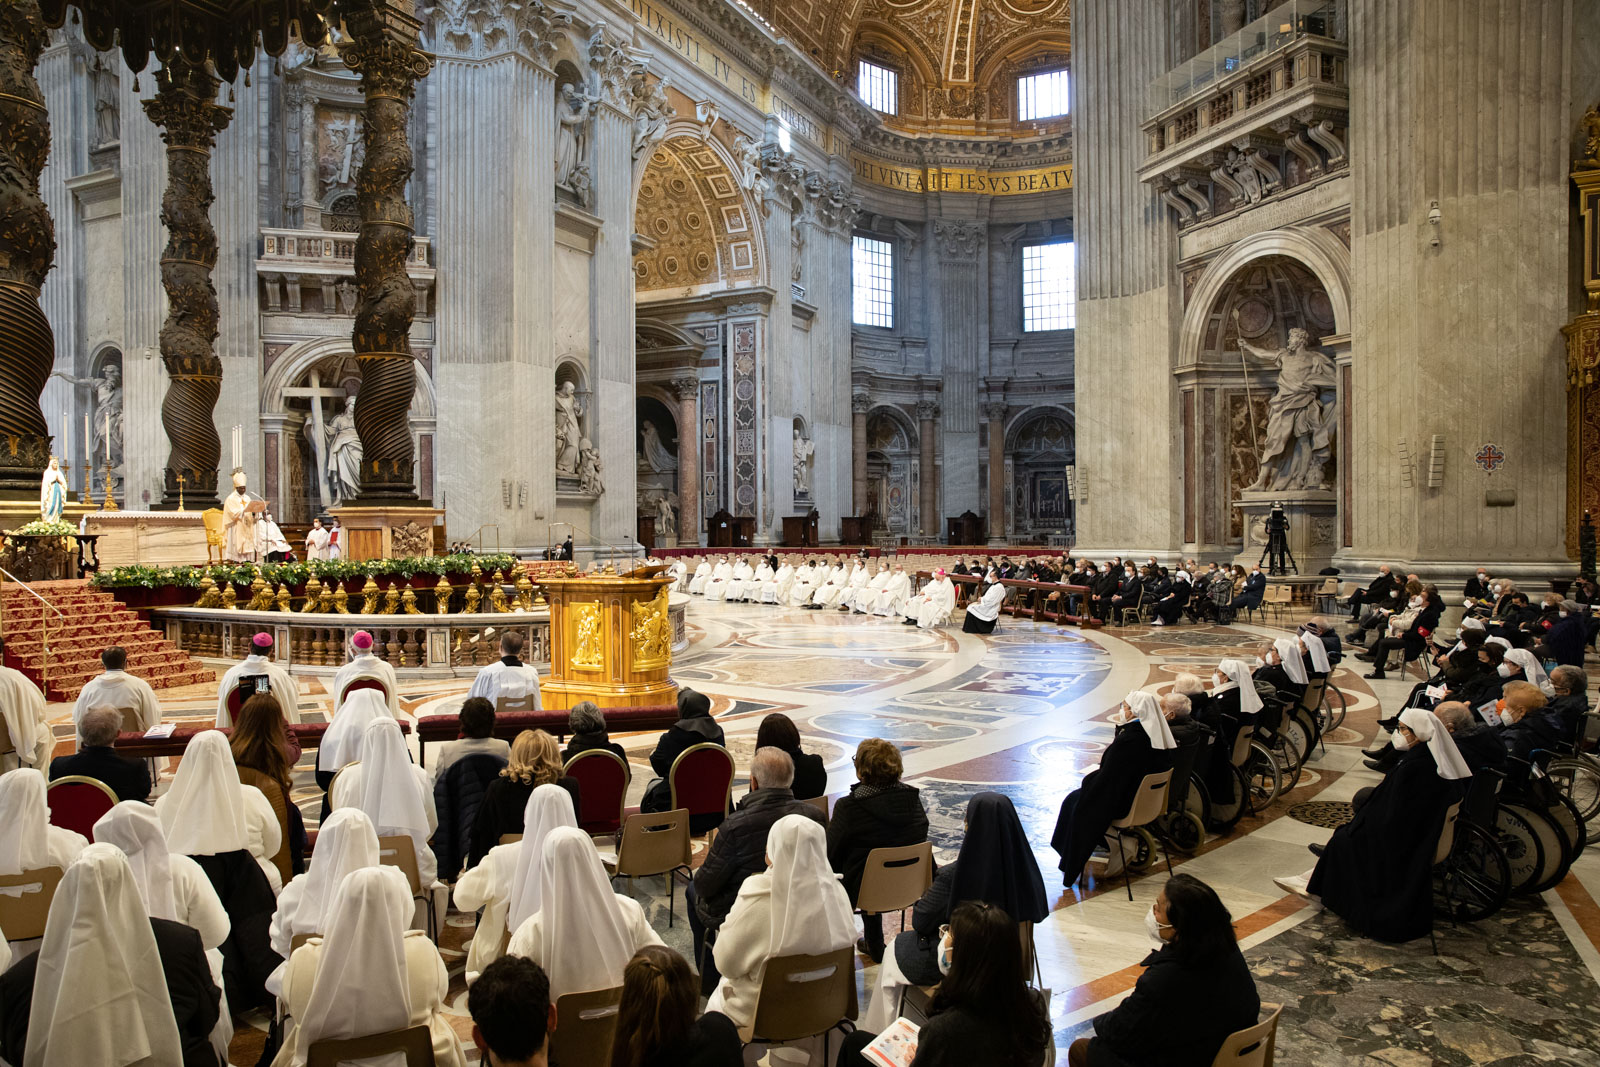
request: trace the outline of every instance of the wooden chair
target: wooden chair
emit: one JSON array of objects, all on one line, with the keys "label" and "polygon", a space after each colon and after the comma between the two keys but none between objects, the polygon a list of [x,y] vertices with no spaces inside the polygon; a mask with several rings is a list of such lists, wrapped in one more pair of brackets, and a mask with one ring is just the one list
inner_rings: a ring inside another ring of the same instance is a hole
[{"label": "wooden chair", "polygon": [[779,956],[768,959],[751,1024],[740,1030],[740,1039],[747,1044],[780,1044],[824,1035],[825,1042],[823,1063],[832,1063],[829,1046],[832,1030],[858,1017],[858,1004],[853,946],[823,954]]},{"label": "wooden chair", "polygon": [[430,888],[422,885],[415,844],[412,838],[406,835],[390,835],[378,837],[380,864],[398,867],[406,876],[414,899],[425,901],[429,937],[437,943],[436,915],[433,894]]},{"label": "wooden chair", "polygon": [[618,987],[563,995],[556,1000],[557,1027],[549,1036],[549,1063],[554,1067],[587,1067],[609,1063],[617,1025],[622,988]]},{"label": "wooden chair", "polygon": [[669,889],[669,929],[673,923],[675,873],[680,870],[689,874],[692,855],[689,812],[683,808],[663,813],[636,813],[627,817],[623,825],[612,878],[621,877],[633,878],[644,876],[664,875]]},{"label": "wooden chair", "polygon": [[1314,610],[1318,613],[1325,611],[1332,612],[1337,610],[1340,593],[1340,586],[1336,577],[1328,577],[1316,592],[1314,598]]},{"label": "wooden chair", "polygon": [[1270,1010],[1268,1017],[1253,1027],[1235,1032],[1227,1037],[1213,1061],[1212,1067],[1272,1067],[1274,1060],[1276,1030],[1282,1009],[1282,1004],[1262,1003],[1262,1010]]},{"label": "wooden chair", "polygon": [[1126,626],[1130,625],[1129,619],[1130,615],[1135,623],[1141,621],[1145,600],[1145,593],[1141,585],[1140,597],[1133,606],[1123,606],[1119,612],[1119,626]]},{"label": "wooden chair", "polygon": [[431,1030],[427,1025],[413,1027],[350,1039],[334,1040],[330,1039],[313,1042],[307,1050],[306,1067],[336,1067],[347,1062],[363,1060],[393,1053],[403,1053],[407,1067],[436,1067]]},{"label": "wooden chair", "polygon": [[803,802],[811,805],[815,807],[822,813],[825,827],[830,817],[828,799],[826,795],[818,797],[805,799]]},{"label": "wooden chair", "polygon": [[47,787],[47,803],[49,807],[51,824],[73,831],[93,840],[93,825],[119,802],[115,792],[103,782],[87,776],[70,775],[51,781]]},{"label": "wooden chair", "polygon": [[120,728],[122,732],[132,732],[143,733],[147,728],[138,709],[132,708],[120,708],[121,724]]},{"label": "wooden chair", "polygon": [[578,781],[581,810],[577,812],[578,826],[589,834],[613,834],[622,827],[628,790],[631,782],[631,770],[627,762],[608,749],[591,749],[579,753],[566,762],[564,772]]},{"label": "wooden chair", "polygon": [[61,868],[53,866],[23,871],[19,874],[0,876],[0,889],[15,888],[22,890],[19,894],[0,893],[0,928],[7,941],[21,941],[42,938],[53,896],[64,874]]},{"label": "wooden chair", "polygon": [[874,848],[868,854],[857,897],[856,910],[864,914],[879,914],[899,910],[904,926],[904,910],[917,902],[930,886],[933,878],[933,854],[930,842],[924,842],[907,846]]},{"label": "wooden chair", "polygon": [[1286,584],[1268,585],[1263,597],[1262,608],[1274,612],[1277,617],[1281,618],[1291,609],[1293,593],[1292,587]]},{"label": "wooden chair", "polygon": [[[1147,775],[1143,778],[1127,813],[1111,823],[1109,829],[1117,831],[1117,840],[1129,901],[1132,902],[1131,881],[1124,846],[1125,831],[1141,827],[1154,821],[1166,812],[1172,771],[1168,770],[1155,774]],[[1167,866],[1170,875],[1170,858],[1166,858]]]},{"label": "wooden chair", "polygon": [[694,817],[716,817],[718,822],[726,816],[731,806],[731,791],[735,768],[732,754],[722,745],[705,742],[690,746],[677,756],[669,770],[670,810],[686,809]]},{"label": "wooden chair", "polygon": [[381,678],[373,677],[359,677],[350,681],[340,692],[334,706],[335,712],[352,692],[364,689],[373,689],[383,694],[386,703],[390,695],[386,684]]},{"label": "wooden chair", "polygon": [[208,566],[213,562],[213,549],[215,552],[215,563],[222,563],[225,540],[224,529],[225,516],[221,509],[211,508],[203,511],[201,515],[206,537],[207,557]]}]

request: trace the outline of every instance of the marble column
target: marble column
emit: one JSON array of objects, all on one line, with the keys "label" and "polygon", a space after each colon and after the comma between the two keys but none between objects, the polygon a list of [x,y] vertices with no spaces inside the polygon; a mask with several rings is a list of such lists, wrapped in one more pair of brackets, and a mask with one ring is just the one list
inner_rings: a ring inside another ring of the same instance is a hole
[{"label": "marble column", "polygon": [[416,385],[416,367],[409,336],[417,302],[405,267],[413,245],[414,215],[405,193],[413,171],[413,155],[408,136],[410,107],[417,80],[427,74],[433,60],[417,47],[420,23],[392,6],[359,10],[346,19],[352,38],[340,52],[346,64],[360,74],[365,101],[364,128],[365,157],[355,181],[361,221],[355,248],[355,280],[360,292],[353,332],[353,348],[363,376],[355,410],[356,429],[363,448],[361,488],[356,504],[416,503],[413,445],[408,415]]},{"label": "marble column", "polygon": [[[156,123],[138,120],[133,102],[154,98],[154,79],[147,73],[141,77],[120,64],[124,105],[120,136],[124,412],[129,413],[159,411],[166,389],[166,372],[160,356],[160,335],[168,303],[157,266],[165,241],[160,211],[167,181],[165,152]],[[147,417],[124,419],[123,505],[130,509],[145,508],[161,497],[163,468],[171,446],[159,420]]]},{"label": "marble column", "polygon": [[179,63],[161,69],[156,76],[159,91],[143,107],[166,143],[168,184],[162,200],[161,218],[169,237],[160,261],[162,282],[168,298],[168,313],[160,335],[161,357],[169,376],[161,420],[171,447],[163,474],[162,508],[176,509],[181,494],[186,507],[202,510],[219,506],[217,487],[221,444],[212,416],[222,385],[222,368],[215,351],[219,310],[212,275],[218,256],[217,236],[209,215],[214,196],[209,165],[216,136],[229,122],[233,112],[214,103],[220,82],[206,70]]},{"label": "marble column", "polygon": [[55,241],[51,217],[39,193],[39,179],[50,150],[50,130],[44,100],[33,71],[49,39],[37,3],[31,0],[0,5],[0,442],[0,493],[21,499],[36,493],[50,453],[50,434],[38,401],[55,363],[52,329],[40,304],[40,289],[53,263]]},{"label": "marble column", "polygon": [[[214,408],[213,421],[220,435],[236,424],[243,427],[241,461],[253,486],[265,487],[266,458],[259,383],[262,369],[260,291],[255,265],[266,208],[271,202],[263,169],[265,140],[274,144],[271,119],[272,59],[258,56],[247,86],[241,76],[231,88],[234,118],[218,136],[210,162],[216,201],[212,210],[219,250],[214,276],[215,287],[220,296],[216,353],[225,387]],[[192,510],[194,497],[186,492],[185,502]]]},{"label": "marble column", "polygon": [[699,511],[700,488],[699,461],[700,424],[697,407],[699,380],[691,374],[673,378],[671,384],[678,402],[677,420],[678,428],[678,483],[679,489],[678,546],[694,546],[700,543],[701,521]]},{"label": "marble column", "polygon": [[916,413],[919,420],[920,474],[919,527],[923,536],[938,538],[941,525],[937,509],[939,483],[936,477],[937,436],[939,405],[932,401],[919,401],[916,406]]},{"label": "marble column", "polygon": [[1005,437],[1007,406],[1004,402],[991,402],[983,404],[983,413],[987,426],[988,464],[988,503],[986,520],[989,545],[1003,545],[1007,542],[1005,504]]},{"label": "marble column", "polygon": [[873,403],[871,397],[864,393],[854,393],[851,399],[852,425],[852,516],[864,517],[868,499],[867,445],[867,418]]},{"label": "marble column", "polygon": [[[40,177],[40,196],[55,224],[55,267],[44,281],[39,301],[53,333],[56,372],[81,379],[87,372],[88,353],[83,352],[81,302],[83,291],[77,280],[84,267],[84,223],[68,181],[87,172],[89,146],[96,143],[91,109],[82,105],[86,95],[92,97],[97,76],[90,70],[96,54],[71,32],[57,33],[38,61],[36,76],[48,111],[51,139],[48,161]],[[57,435],[51,450],[60,457],[74,491],[81,487],[83,458],[92,442],[83,441],[79,386],[54,374],[42,393],[39,403],[53,434],[59,434],[56,424],[64,411],[70,423],[67,435],[71,448]],[[94,393],[84,390],[88,411],[94,411]]]},{"label": "marble column", "polygon": [[[980,295],[986,292],[987,226],[980,220],[938,219],[933,222],[932,271],[937,280],[937,298],[930,312],[930,346],[937,372],[944,382],[943,443],[946,455],[973,455],[978,449],[980,322]],[[942,468],[943,496],[947,510],[957,514],[969,508],[979,509],[977,464],[949,463]]]}]

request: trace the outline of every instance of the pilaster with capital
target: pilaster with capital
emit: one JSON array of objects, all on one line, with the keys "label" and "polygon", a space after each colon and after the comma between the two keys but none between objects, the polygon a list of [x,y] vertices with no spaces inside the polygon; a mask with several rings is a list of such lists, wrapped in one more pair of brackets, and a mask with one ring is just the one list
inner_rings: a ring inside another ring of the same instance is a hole
[{"label": "pilaster with capital", "polygon": [[[987,292],[987,223],[977,219],[936,219],[931,222],[932,249],[929,259],[933,298],[928,309],[930,351],[944,383],[942,410],[943,448],[947,455],[971,455],[978,451],[979,356],[987,347],[984,296]],[[952,514],[980,507],[976,464],[945,464],[942,474],[944,508]]]},{"label": "pilaster with capital", "polygon": [[679,516],[678,545],[696,545],[700,543],[701,524],[699,512],[701,479],[699,473],[701,432],[697,404],[700,384],[695,376],[686,374],[672,379],[671,384],[677,401]]},{"label": "pilaster with capital", "polygon": [[361,491],[356,502],[363,505],[417,501],[414,477],[414,452],[408,415],[416,383],[416,366],[409,339],[416,303],[406,266],[414,238],[414,216],[405,191],[413,170],[413,154],[407,131],[416,81],[428,73],[433,59],[418,47],[420,21],[386,5],[376,9],[357,9],[346,20],[353,39],[340,51],[344,62],[360,75],[365,102],[364,125],[365,156],[355,182],[361,221],[354,253],[355,281],[360,291],[351,343],[363,378],[355,410],[356,429],[363,448]]},{"label": "pilaster with capital", "polygon": [[939,404],[931,399],[917,402],[915,409],[919,424],[920,467],[919,522],[923,536],[938,536],[941,525],[937,510],[938,490],[938,481],[936,477],[938,420],[940,411]]},{"label": "pilaster with capital", "polygon": [[233,111],[215,104],[219,81],[205,69],[178,64],[158,71],[156,96],[144,104],[147,115],[160,127],[167,150],[167,185],[160,214],[169,236],[159,264],[169,311],[159,336],[162,359],[169,376],[161,420],[171,446],[163,477],[162,508],[177,508],[180,496],[200,509],[219,506],[217,491],[221,447],[213,416],[222,385],[222,366],[215,350],[219,313],[213,278],[219,247],[209,213],[214,197],[210,168],[216,136],[230,121]]},{"label": "pilaster with capital", "polygon": [[851,395],[852,429],[852,515],[859,517],[865,514],[868,496],[867,446],[867,425],[868,415],[873,405],[873,398],[865,392],[856,392]]},{"label": "pilaster with capital", "polygon": [[1007,405],[1004,401],[990,401],[982,404],[982,413],[987,425],[988,449],[988,502],[987,521],[990,545],[1004,544],[1006,540],[1005,485],[1005,444]]}]

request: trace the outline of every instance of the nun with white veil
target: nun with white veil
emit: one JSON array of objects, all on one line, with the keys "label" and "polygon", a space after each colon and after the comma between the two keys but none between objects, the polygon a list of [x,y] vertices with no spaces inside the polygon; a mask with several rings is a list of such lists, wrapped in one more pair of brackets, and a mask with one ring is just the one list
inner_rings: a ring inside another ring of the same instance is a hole
[{"label": "nun with white veil", "polygon": [[[169,920],[193,927],[199,935],[215,983],[220,990],[224,984],[222,946],[229,935],[232,925],[212,884],[198,863],[186,856],[171,853],[159,818],[152,807],[140,801],[120,802],[93,825],[95,842],[114,846],[124,853],[148,915],[152,918]],[[211,1042],[224,1062],[233,1033],[232,1020],[224,998]]]},{"label": "nun with white veil", "polygon": [[[272,918],[269,934],[273,951],[285,960],[290,958],[294,937],[319,935],[326,932],[335,904],[335,893],[345,876],[356,870],[378,866],[380,862],[377,834],[369,817],[358,808],[345,808],[333,813],[320,826],[316,846],[307,871],[294,877],[279,896],[277,910]],[[268,990],[281,998],[283,976],[287,965],[280,965],[267,980]]]},{"label": "nun with white veil", "polygon": [[714,946],[715,963],[723,977],[708,1001],[706,1012],[722,1012],[740,1028],[751,1024],[768,960],[775,957],[800,954],[818,955],[854,945],[855,923],[849,896],[829,865],[825,830],[816,820],[790,814],[773,823],[766,846],[767,869],[745,879]]},{"label": "nun with white veil", "polygon": [[1525,680],[1537,686],[1547,699],[1555,698],[1555,690],[1538,658],[1529,649],[1513,648],[1505,653],[1505,662],[1514,664],[1521,669]]},{"label": "nun with white veil", "polygon": [[371,820],[379,837],[408,835],[414,843],[421,885],[432,886],[437,879],[437,862],[428,841],[438,825],[433,792],[425,770],[412,762],[397,721],[384,715],[375,717],[364,727],[360,762],[347,766],[335,782],[329,798],[334,811],[348,807],[359,807]]},{"label": "nun with white veil", "polygon": [[466,981],[470,985],[490,962],[499,957],[508,932],[515,930],[540,909],[542,897],[540,872],[544,841],[551,831],[560,827],[577,828],[577,823],[570,793],[553,783],[535,787],[525,807],[522,840],[492,848],[479,864],[463,873],[454,887],[454,901],[462,913],[482,910],[466,962]]},{"label": "nun with white veil", "polygon": [[315,771],[316,783],[326,792],[336,774],[346,766],[361,760],[364,732],[367,724],[380,717],[394,718],[382,693],[372,689],[359,689],[351,692],[336,710],[318,748]]},{"label": "nun with white veil", "polygon": [[20,768],[0,775],[0,875],[15,875],[45,867],[65,868],[75,860],[89,842],[82,835],[50,824],[46,782],[43,773],[31,768]]},{"label": "nun with white veil", "polygon": [[551,1002],[566,994],[621,986],[625,966],[640,947],[664,943],[651,928],[638,901],[613,892],[590,837],[580,829],[559,826],[546,834],[539,870],[540,908],[515,929],[507,952],[539,963],[549,977]]},{"label": "nun with white veil", "polygon": [[11,967],[0,979],[0,1056],[16,1067],[56,1067],[61,1064],[106,1067],[217,1067],[220,1061],[209,1039],[220,1014],[220,996],[208,969],[198,933],[181,923],[148,916],[126,856],[111,844],[93,844],[67,869],[52,901],[40,949]]},{"label": "nun with white veil", "polygon": [[1305,652],[1310,658],[1313,670],[1320,676],[1325,676],[1331,673],[1332,667],[1326,644],[1322,640],[1319,634],[1306,631],[1302,631],[1299,636],[1299,640]]},{"label": "nun with white veil", "polygon": [[1111,743],[1103,753],[1099,767],[1084,778],[1081,786],[1063,799],[1051,844],[1061,857],[1059,866],[1068,889],[1080,878],[1096,847],[1106,841],[1110,847],[1105,875],[1121,873],[1122,855],[1107,834],[1111,823],[1127,813],[1145,776],[1171,769],[1177,744],[1155,694],[1136,690],[1128,694],[1112,722],[1117,730]]},{"label": "nun with white veil", "polygon": [[[466,1067],[458,1038],[443,1013],[449,985],[448,971],[436,948],[424,932],[406,930],[412,911],[411,892],[403,874],[395,867],[373,866],[353,870],[337,885],[326,931],[302,945],[287,962],[283,998],[292,1023],[272,1067],[303,1067],[314,1042],[355,1038],[418,1026],[430,1028],[436,1064],[442,1067]],[[360,1061],[363,1067],[404,1067],[403,1054]]]},{"label": "nun with white veil", "polygon": [[170,851],[187,856],[219,856],[239,850],[248,851],[262,869],[275,896],[282,888],[281,877],[272,859],[282,844],[282,828],[270,803],[257,787],[241,784],[226,734],[208,729],[194,736],[185,748],[171,786],[153,805],[162,823]]}]

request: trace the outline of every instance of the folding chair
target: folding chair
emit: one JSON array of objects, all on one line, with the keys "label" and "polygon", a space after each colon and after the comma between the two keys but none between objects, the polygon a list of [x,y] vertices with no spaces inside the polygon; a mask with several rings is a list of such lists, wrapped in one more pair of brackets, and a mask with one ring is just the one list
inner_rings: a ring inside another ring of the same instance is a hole
[{"label": "folding chair", "polygon": [[[1133,899],[1131,892],[1131,879],[1124,847],[1125,831],[1138,829],[1156,820],[1166,811],[1168,804],[1168,792],[1173,772],[1169,770],[1143,777],[1127,814],[1110,824],[1110,829],[1118,831],[1117,840],[1129,901]],[[1163,854],[1170,875],[1170,859],[1163,848]]]},{"label": "folding chair", "polygon": [[53,780],[47,787],[47,803],[49,807],[51,824],[76,832],[93,841],[93,825],[118,803],[117,794],[104,783],[88,776],[70,775]]},{"label": "folding chair", "polygon": [[53,866],[23,871],[19,874],[0,876],[0,889],[15,888],[20,890],[19,894],[0,893],[0,930],[8,941],[22,941],[42,938],[53,896],[64,874],[61,868]]},{"label": "folding chair", "polygon": [[826,795],[812,798],[807,798],[801,802],[815,807],[822,813],[825,826],[830,818],[828,799]]},{"label": "folding chair", "polygon": [[406,1067],[436,1067],[431,1030],[427,1025],[413,1027],[350,1039],[334,1040],[330,1039],[313,1042],[307,1050],[306,1067],[336,1067],[347,1062],[364,1060],[392,1053],[404,1053]]},{"label": "folding chair", "polygon": [[1252,1027],[1235,1032],[1227,1037],[1213,1061],[1212,1067],[1272,1067],[1274,1060],[1276,1030],[1282,1009],[1282,1004],[1263,1003],[1260,1008],[1271,1011],[1268,1017]]},{"label": "folding chair", "polygon": [[1340,592],[1339,584],[1337,578],[1329,577],[1323,583],[1314,596],[1314,611],[1318,613],[1337,611]]},{"label": "folding chair", "polygon": [[587,1067],[609,1063],[617,1024],[622,987],[561,995],[556,1002],[558,1028],[550,1033],[548,1061],[553,1067]]},{"label": "folding chair", "polygon": [[673,924],[675,873],[680,870],[689,874],[692,854],[690,827],[690,814],[685,808],[663,813],[636,813],[627,817],[622,827],[612,878],[623,877],[632,878],[645,876],[664,875],[669,889],[669,929]]},{"label": "folding chair", "polygon": [[773,957],[767,961],[752,1022],[739,1033],[744,1044],[780,1044],[824,1035],[824,1064],[831,1063],[830,1047],[831,1031],[858,1018],[858,999],[855,979],[854,946],[819,955],[796,955]]},{"label": "folding chair", "polygon": [[907,846],[875,848],[868,853],[857,897],[856,910],[865,915],[899,911],[904,925],[904,911],[919,900],[931,884],[933,876],[933,857],[931,843],[924,842]]},{"label": "folding chair", "polygon": [[436,915],[433,894],[430,887],[424,887],[421,882],[415,843],[408,835],[390,835],[378,837],[380,864],[397,867],[406,875],[414,900],[423,900],[426,906],[429,937],[437,943]]}]

